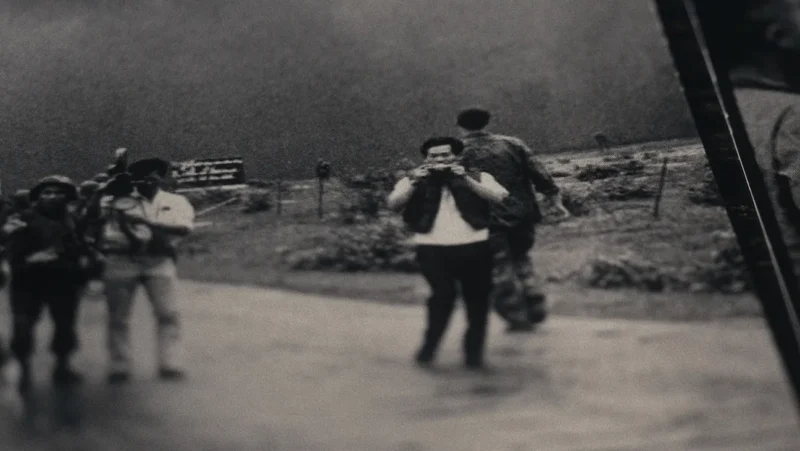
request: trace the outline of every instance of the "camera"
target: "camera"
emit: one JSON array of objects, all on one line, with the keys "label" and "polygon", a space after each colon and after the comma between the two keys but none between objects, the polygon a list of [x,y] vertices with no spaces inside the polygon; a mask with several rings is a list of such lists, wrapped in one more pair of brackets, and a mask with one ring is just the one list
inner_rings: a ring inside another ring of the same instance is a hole
[{"label": "camera", "polygon": [[112,196],[111,205],[112,209],[123,211],[130,210],[137,207],[138,203],[132,196],[135,189],[135,185],[129,173],[124,172],[120,172],[111,177],[101,190],[103,195]]},{"label": "camera", "polygon": [[130,174],[123,172],[113,175],[103,188],[103,193],[112,196],[116,198],[129,196],[133,194],[135,188]]},{"label": "camera", "polygon": [[453,173],[452,165],[446,164],[434,164],[436,165],[431,165],[427,167],[428,171],[432,173],[445,175]]},{"label": "camera", "polygon": [[435,180],[446,180],[451,178],[454,174],[452,165],[448,164],[432,164],[430,165],[425,165],[424,167],[428,172],[430,177]]}]

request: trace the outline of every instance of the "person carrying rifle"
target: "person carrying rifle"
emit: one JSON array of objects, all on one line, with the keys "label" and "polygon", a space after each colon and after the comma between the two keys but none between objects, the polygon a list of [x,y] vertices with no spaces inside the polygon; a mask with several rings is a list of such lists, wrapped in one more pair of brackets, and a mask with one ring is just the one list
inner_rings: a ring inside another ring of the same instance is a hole
[{"label": "person carrying rifle", "polygon": [[492,252],[488,241],[489,237],[490,204],[500,202],[509,194],[491,175],[462,166],[458,161],[464,147],[460,140],[450,137],[437,137],[425,141],[421,148],[426,164],[410,172],[408,176],[401,178],[387,198],[389,208],[402,212],[404,221],[414,233],[412,241],[417,246],[417,258],[422,274],[431,288],[431,294],[427,301],[427,325],[421,346],[416,355],[416,362],[423,367],[431,365],[453,312],[459,285],[466,306],[468,326],[463,339],[464,363],[468,370],[484,369],[484,353],[489,311],[489,296],[492,286]]},{"label": "person carrying rifle", "polygon": [[86,246],[78,232],[78,218],[68,210],[68,205],[77,198],[76,185],[68,178],[57,174],[42,179],[30,192],[31,207],[10,217],[2,227],[2,239],[7,249],[11,273],[9,296],[13,321],[10,350],[20,365],[19,390],[24,393],[31,389],[33,377],[30,364],[30,359],[35,349],[35,327],[39,320],[43,309],[47,308],[54,325],[54,330],[50,349],[57,359],[52,377],[55,384],[72,384],[81,382],[82,376],[71,367],[70,358],[78,346],[78,336],[76,326],[80,295],[85,282]]},{"label": "person carrying rifle", "polygon": [[98,244],[105,257],[103,279],[108,310],[108,349],[110,356],[108,380],[110,384],[126,383],[130,378],[131,364],[129,326],[134,297],[139,286],[143,286],[155,314],[157,325],[158,360],[159,378],[166,380],[179,380],[184,378],[185,372],[181,366],[180,331],[177,290],[176,246],[179,240],[193,231],[194,210],[190,202],[183,196],[165,191],[160,188],[171,167],[168,161],[154,158],[138,161],[119,171],[101,191],[99,209],[95,211],[102,223]]}]

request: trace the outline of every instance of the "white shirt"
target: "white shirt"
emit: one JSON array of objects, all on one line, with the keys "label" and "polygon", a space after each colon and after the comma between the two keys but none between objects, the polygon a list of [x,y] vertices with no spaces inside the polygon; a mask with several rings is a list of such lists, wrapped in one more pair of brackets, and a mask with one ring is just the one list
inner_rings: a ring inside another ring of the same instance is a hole
[{"label": "white shirt", "polygon": [[[184,196],[160,190],[151,201],[141,196],[134,196],[139,203],[135,208],[127,211],[128,214],[141,216],[165,224],[188,227],[191,231],[194,226],[195,211],[192,205]],[[132,258],[126,255],[112,255],[107,256],[106,276],[115,277],[133,277],[140,275],[175,277],[176,273],[176,268],[172,259],[168,257],[143,255]],[[108,221],[104,227],[103,234],[107,245],[119,245],[126,246],[128,242],[127,238],[122,233],[116,221]],[[152,232],[147,226],[130,227],[135,235],[146,242],[152,238]],[[101,199],[101,206],[106,212],[110,206],[111,196]],[[181,236],[169,236],[170,243],[174,246],[180,241]]]},{"label": "white shirt", "polygon": [[[410,240],[410,243],[418,245],[427,245],[448,246],[469,244],[484,241],[489,238],[488,228],[477,230],[464,220],[458,209],[451,191],[446,186],[442,188],[442,195],[439,210],[434,220],[431,230],[426,233],[415,233]],[[501,185],[488,173],[480,172],[480,183],[491,190],[500,193],[506,192],[505,188]],[[411,181],[407,176],[398,181],[394,188],[393,195],[413,189]]]}]

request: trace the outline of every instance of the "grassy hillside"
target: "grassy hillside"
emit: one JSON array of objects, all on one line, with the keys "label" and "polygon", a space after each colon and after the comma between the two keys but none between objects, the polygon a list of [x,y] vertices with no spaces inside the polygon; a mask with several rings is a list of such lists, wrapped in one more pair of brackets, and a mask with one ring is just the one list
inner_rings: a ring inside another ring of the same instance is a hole
[{"label": "grassy hillside", "polygon": [[310,176],[310,162],[324,156],[340,167],[376,164],[398,153],[410,154],[426,134],[451,132],[454,113],[463,106],[480,103],[497,111],[496,128],[518,135],[548,151],[591,144],[592,134],[601,130],[618,143],[695,135],[694,129],[648,3],[637,0],[544,0],[536,1],[506,0],[489,7],[477,0],[228,0],[224,2],[208,0],[103,0],[5,0],[0,7],[0,156],[4,181],[12,186],[28,182],[45,172],[58,171],[82,178],[104,166],[110,149],[126,145],[138,156],[160,152],[174,159],[245,154],[251,177]]}]

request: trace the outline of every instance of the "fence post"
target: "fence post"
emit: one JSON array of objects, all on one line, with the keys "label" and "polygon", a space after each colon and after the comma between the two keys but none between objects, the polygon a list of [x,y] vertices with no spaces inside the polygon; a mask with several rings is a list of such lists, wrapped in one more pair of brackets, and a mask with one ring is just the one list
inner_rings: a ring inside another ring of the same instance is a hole
[{"label": "fence post", "polygon": [[659,218],[659,212],[660,204],[662,197],[667,169],[668,161],[668,157],[664,157],[661,170],[659,183],[658,190],[656,194],[653,215],[654,218]]},{"label": "fence post", "polygon": [[317,163],[315,170],[316,175],[318,180],[318,218],[321,220],[324,216],[323,204],[324,188],[324,182],[330,177],[331,173],[331,164],[321,159]]},{"label": "fence post", "polygon": [[323,203],[324,187],[324,182],[323,178],[319,178],[318,181],[319,188],[318,199],[318,218],[321,219],[324,217]]},{"label": "fence post", "polygon": [[277,181],[277,206],[276,211],[278,216],[280,216],[282,212],[282,196],[283,180],[279,178]]}]

